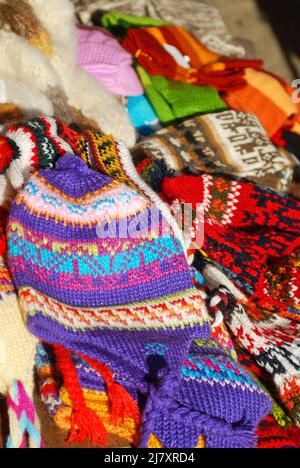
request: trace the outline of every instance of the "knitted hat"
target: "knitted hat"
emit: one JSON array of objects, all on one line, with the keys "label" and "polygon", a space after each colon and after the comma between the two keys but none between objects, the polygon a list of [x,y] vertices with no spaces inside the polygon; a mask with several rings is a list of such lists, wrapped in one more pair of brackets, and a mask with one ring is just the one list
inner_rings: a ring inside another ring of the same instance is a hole
[{"label": "knitted hat", "polygon": [[[204,243],[201,247],[218,262],[226,273],[250,295],[254,293],[259,296],[271,298],[272,293],[266,293],[266,283],[268,270],[294,251],[300,246],[299,231],[300,227],[299,222],[300,202],[292,197],[285,196],[269,189],[260,187],[251,183],[239,182],[216,176],[206,175],[198,176],[182,176],[165,179],[162,186],[162,193],[171,204],[176,200],[187,203],[202,204],[205,211],[205,236]],[[299,295],[296,288],[295,297]]]},{"label": "knitted hat", "polygon": [[[77,157],[65,156],[58,161],[55,170],[45,170],[33,175],[25,187],[18,195],[11,209],[8,233],[9,245],[9,266],[19,293],[19,300],[31,332],[44,341],[55,345],[55,351],[64,380],[74,405],[71,438],[80,441],[87,435],[93,441],[105,444],[105,430],[99,419],[86,407],[70,352],[84,358],[104,378],[112,404],[119,407],[113,413],[121,418],[136,413],[136,405],[128,393],[111,379],[115,372],[146,396],[149,389],[148,375],[150,366],[158,383],[164,373],[164,380],[180,378],[181,365],[193,339],[209,336],[209,326],[205,321],[206,311],[203,301],[194,287],[179,241],[170,233],[160,237],[162,216],[159,212],[149,228],[151,203],[137,192],[116,181],[92,171]],[[156,361],[162,346],[166,351],[163,360]],[[143,428],[147,431],[148,421],[146,416],[143,420]],[[158,401],[152,394],[154,407]]]},{"label": "knitted hat", "polygon": [[35,354],[37,341],[35,337],[30,334],[25,325],[10,276],[4,261],[3,257],[0,257],[0,393],[7,398],[10,434],[7,443],[7,448],[25,448],[28,446],[32,448],[39,448],[43,446],[39,432],[39,423],[34,406],[33,400],[34,382],[34,370]]},{"label": "knitted hat", "polygon": [[77,28],[77,41],[78,45],[77,58],[78,65],[84,69],[102,83],[114,94],[124,96],[137,96],[143,94],[143,89],[139,80],[133,68],[133,61],[131,56],[119,45],[118,41],[103,29],[97,29]]},{"label": "knitted hat", "polygon": [[[144,26],[149,26],[151,20],[153,26],[159,25],[159,21],[163,24],[177,24],[184,27],[189,31],[208,48],[224,56],[249,57],[249,51],[244,49],[244,42],[240,43],[232,38],[218,10],[214,7],[198,0],[139,0],[138,2],[126,1],[121,4],[116,0],[109,2],[110,8],[121,10],[126,13],[140,17],[146,15],[152,18],[134,18],[119,12],[108,12],[103,15],[103,10],[107,9],[108,4],[102,0],[93,0],[93,4],[89,0],[89,6],[91,10],[102,9],[98,16],[96,11],[92,18],[94,24],[98,24],[97,20],[99,15],[102,20],[102,24],[106,27],[117,30],[117,26],[121,29],[127,29],[131,27]],[[80,4],[79,12],[83,6]],[[79,0],[74,0],[77,4]],[[87,14],[87,19],[91,16]],[[248,49],[252,48],[247,45]]]},{"label": "knitted hat", "polygon": [[164,125],[170,125],[181,119],[194,116],[195,115],[221,111],[227,109],[226,106],[215,89],[207,86],[200,86],[168,80],[162,76],[151,76],[141,67],[137,67],[137,71],[145,89],[145,93],[154,109],[160,121]]},{"label": "knitted hat", "polygon": [[[194,344],[184,362],[182,370],[182,380],[175,402],[169,404],[162,399],[161,414],[153,423],[153,432],[159,440],[169,447],[174,448],[180,447],[185,448],[185,440],[192,440],[191,446],[196,448],[199,437],[203,437],[207,448],[255,448],[255,431],[260,420],[270,413],[272,406],[270,399],[265,393],[243,369],[237,362],[210,349],[210,342],[203,339],[201,345]],[[161,424],[161,420],[167,419],[168,411],[175,414],[177,406],[181,408],[181,417],[174,421],[172,429],[166,432],[166,426]],[[181,423],[188,435],[179,429]]]},{"label": "knitted hat", "polygon": [[236,110],[252,113],[256,115],[270,137],[271,137],[283,127],[290,127],[293,123],[293,119],[299,117],[299,110],[297,106],[293,101],[291,97],[294,89],[291,90],[281,79],[263,70],[255,70],[251,68],[246,68],[244,77],[246,84],[243,88],[229,91],[224,97],[229,107]]}]

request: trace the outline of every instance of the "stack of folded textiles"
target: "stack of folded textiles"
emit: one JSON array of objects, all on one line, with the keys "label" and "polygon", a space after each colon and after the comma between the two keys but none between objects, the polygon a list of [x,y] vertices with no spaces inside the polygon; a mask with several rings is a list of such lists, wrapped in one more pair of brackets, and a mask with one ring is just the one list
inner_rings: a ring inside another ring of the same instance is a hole
[{"label": "stack of folded textiles", "polygon": [[[6,65],[0,71],[0,78],[7,87],[6,102],[0,104],[1,133],[0,138],[0,393],[7,398],[9,436],[5,442],[7,448],[44,447],[35,399],[41,399],[58,430],[66,434],[66,442],[108,447],[110,435],[119,437],[128,445],[141,448],[300,448],[300,187],[300,115],[298,106],[291,101],[292,89],[279,78],[262,69],[262,61],[255,59],[249,43],[231,37],[218,11],[206,1],[171,2],[167,0],[118,1],[90,0],[53,0],[55,8],[50,12],[46,1],[24,0],[0,4],[0,55]],[[9,49],[19,45],[29,58],[28,64],[9,59]],[[74,3],[80,24],[76,30]],[[60,29],[63,19],[67,25],[65,34]]]}]

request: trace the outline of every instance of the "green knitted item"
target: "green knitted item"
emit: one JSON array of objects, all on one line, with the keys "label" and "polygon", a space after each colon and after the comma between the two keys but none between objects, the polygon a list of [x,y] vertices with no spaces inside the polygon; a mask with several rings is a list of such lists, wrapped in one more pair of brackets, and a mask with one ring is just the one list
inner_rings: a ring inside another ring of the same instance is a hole
[{"label": "green knitted item", "polygon": [[214,88],[206,86],[199,86],[175,81],[171,81],[161,76],[150,76],[141,66],[137,66],[137,71],[145,90],[145,92],[153,107],[162,125],[171,125],[175,123],[179,120],[197,115],[222,111],[226,110],[227,107],[220,97],[218,93]]},{"label": "green knitted item", "polygon": [[110,31],[114,34],[118,36],[122,36],[126,35],[128,29],[135,27],[157,27],[166,25],[167,23],[161,20],[152,18],[135,16],[131,16],[117,11],[109,11],[103,15],[102,20],[102,26]]}]

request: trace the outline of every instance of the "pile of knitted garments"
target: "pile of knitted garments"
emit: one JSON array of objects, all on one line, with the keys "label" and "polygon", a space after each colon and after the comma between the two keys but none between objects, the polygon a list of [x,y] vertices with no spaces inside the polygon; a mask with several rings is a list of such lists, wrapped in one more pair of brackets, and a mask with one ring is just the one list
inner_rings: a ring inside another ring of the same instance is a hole
[{"label": "pile of knitted garments", "polygon": [[295,174],[298,163],[295,157],[286,151],[277,149],[267,136],[265,131],[257,118],[252,114],[230,110],[228,111],[198,116],[173,126],[162,129],[151,136],[142,140],[132,151],[134,159],[142,171],[142,164],[144,160],[161,161],[171,170],[175,171],[176,175],[191,174],[198,174],[202,172],[223,174],[236,178],[245,178],[276,190],[296,195],[300,193]]}]

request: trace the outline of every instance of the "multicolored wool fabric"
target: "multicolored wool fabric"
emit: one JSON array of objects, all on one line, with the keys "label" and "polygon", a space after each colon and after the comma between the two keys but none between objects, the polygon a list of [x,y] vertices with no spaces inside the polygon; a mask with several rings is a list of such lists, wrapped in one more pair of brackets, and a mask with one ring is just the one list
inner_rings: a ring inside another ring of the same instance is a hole
[{"label": "multicolored wool fabric", "polygon": [[[239,361],[243,368],[258,382],[260,386],[269,396],[273,403],[272,413],[265,418],[259,425],[256,435],[258,448],[296,448],[300,447],[300,441],[299,436],[300,432],[299,427],[296,427],[281,406],[276,403],[275,398],[278,402],[278,393],[272,380],[272,376],[265,371],[258,364],[253,356],[244,348],[242,348],[236,337],[231,332],[232,342],[223,328],[224,324],[224,319],[228,323],[237,306],[237,302],[235,296],[228,291],[225,286],[219,286],[215,290],[211,290],[208,297],[208,309],[210,313],[215,319],[212,329],[212,338],[211,343],[215,343],[214,350],[223,350],[223,355],[237,359],[236,354],[231,354],[230,349],[236,349]],[[195,281],[196,287],[202,290],[203,286],[201,282]],[[199,261],[194,260],[194,264],[199,268]],[[220,335],[219,330],[223,330]]]},{"label": "multicolored wool fabric", "polygon": [[[239,57],[250,56],[244,49],[243,44],[233,39],[226,26],[218,10],[207,2],[195,0],[140,0],[137,2],[130,0],[120,2],[119,0],[112,0],[108,3],[104,0],[72,0],[75,5],[79,19],[85,24],[92,24],[101,25],[101,20],[103,15],[103,11],[112,10],[117,10],[126,14],[141,17],[148,15],[152,18],[171,24],[177,24],[183,26],[193,33],[194,36],[208,47],[224,56],[235,56]],[[118,21],[123,24],[124,22],[123,15],[118,14],[118,16],[113,12],[108,12],[105,16],[105,22],[114,24]],[[143,25],[142,19],[139,24]]]},{"label": "multicolored wool fabric", "polygon": [[[299,421],[300,372],[299,361],[300,352],[299,331],[299,237],[300,205],[295,199],[284,196],[270,190],[246,183],[227,180],[222,177],[204,176],[185,176],[164,180],[162,193],[171,203],[175,200],[192,204],[197,218],[196,203],[204,209],[204,242],[202,247],[208,254],[239,287],[249,296],[247,304],[239,304],[226,320],[241,347],[245,347],[254,357],[257,363],[271,374],[283,402],[295,421]],[[203,220],[198,218],[199,224],[196,229],[203,229]]]},{"label": "multicolored wool fabric", "polygon": [[235,110],[253,113],[259,119],[269,136],[272,137],[279,131],[284,128],[289,129],[299,134],[300,132],[300,108],[292,97],[295,89],[276,76],[264,70],[255,70],[247,67],[244,77],[247,84],[243,88],[232,90],[224,95],[223,97],[230,108]]},{"label": "multicolored wool fabric", "polygon": [[292,425],[286,428],[280,427],[272,416],[268,416],[261,422],[257,431],[257,435],[258,441],[257,448],[264,449],[275,449],[300,448],[300,435],[299,428]]},{"label": "multicolored wool fabric", "polygon": [[244,69],[251,67],[255,69],[261,67],[263,62],[258,60],[237,60],[221,59],[220,55],[211,51],[204,46],[184,28],[172,25],[164,25],[157,27],[134,27],[129,29],[125,39],[122,43],[123,47],[128,51],[149,74],[153,76],[163,76],[168,79],[186,83],[194,83],[192,84],[211,86],[220,91],[228,91],[241,88],[246,84],[244,77]]},{"label": "multicolored wool fabric", "polygon": [[[300,352],[299,333],[299,322],[295,313],[293,318],[288,312],[278,312],[275,307],[271,307],[267,302],[260,304],[256,301],[249,300],[248,303],[241,304],[237,303],[233,295],[223,286],[216,291],[212,293],[211,304],[215,305],[209,309],[215,312],[220,310],[220,306],[225,316],[226,322],[234,337],[240,361],[263,382],[275,399],[283,405],[293,421],[299,425],[299,397],[300,393],[299,378],[299,356]],[[277,410],[274,415],[281,425],[283,419],[278,417]]]},{"label": "multicolored wool fabric", "polygon": [[31,173],[38,168],[52,168],[60,156],[68,152],[72,152],[72,149],[66,140],[67,135],[70,131],[68,127],[62,123],[57,119],[49,117],[41,117],[23,123],[7,126],[0,139],[0,148],[1,152],[0,167],[0,206],[8,206],[18,190],[24,185]]},{"label": "multicolored wool fabric", "polygon": [[135,161],[142,161],[147,158],[154,160],[163,160],[167,167],[175,171],[176,175],[191,174],[198,174],[202,172],[223,174],[235,177],[242,177],[279,191],[297,194],[296,185],[293,181],[293,176],[297,160],[287,152],[278,150],[269,139],[262,126],[254,115],[230,110],[225,112],[197,116],[171,127],[165,128],[157,132],[152,136],[142,140],[132,151],[133,156]]},{"label": "multicolored wool fabric", "polygon": [[[249,447],[255,444],[254,433],[259,420],[271,410],[270,401],[265,394],[232,358],[220,353],[220,332],[218,332],[218,341],[202,339],[197,341],[183,365],[181,373],[182,377],[178,399],[182,404],[180,422],[177,417],[172,423],[172,432],[154,418],[153,425],[153,431],[149,439],[148,446],[155,440],[160,443],[156,447],[186,447]],[[65,387],[59,387],[60,378],[53,353],[49,348],[40,347],[37,359],[37,365],[40,393],[51,415],[62,430],[69,432],[71,425],[72,403]],[[104,382],[85,361],[73,356],[87,406],[95,410],[102,419],[107,430],[112,434],[117,434],[132,444],[136,444],[138,439],[138,426],[135,421],[129,418],[121,425],[114,426],[111,422],[109,404]],[[162,405],[161,416],[165,421],[170,420],[168,412]],[[166,351],[162,345],[158,352],[161,359]],[[134,388],[128,389],[134,398],[139,399]],[[192,412],[188,412],[188,408],[194,408]],[[235,397],[230,399],[233,391]],[[226,400],[226,405],[221,404]],[[128,388],[128,384],[122,383]]]},{"label": "multicolored wool fabric", "polygon": [[[149,210],[153,207],[152,203],[137,192],[119,182],[92,171],[76,156],[65,156],[58,161],[55,169],[41,171],[34,175],[18,195],[11,209],[8,233],[9,245],[9,266],[19,293],[19,300],[31,332],[46,343],[54,344],[57,359],[74,406],[72,421],[71,439],[80,440],[88,435],[92,441],[105,445],[106,431],[100,419],[86,407],[70,352],[84,358],[105,380],[115,420],[130,416],[138,420],[139,414],[136,403],[125,389],[112,380],[112,371],[145,395],[152,389],[147,403],[158,415],[160,395],[168,384],[170,400],[175,397],[168,382],[180,381],[180,371],[193,339],[209,337],[210,333],[204,301],[194,287],[180,242],[170,233],[160,236],[162,216],[159,211],[150,226]],[[152,422],[146,410],[142,424],[142,433],[147,434]],[[159,387],[152,388],[147,379],[150,366]],[[157,360],[161,346],[166,350],[163,359]]]},{"label": "multicolored wool fabric", "polygon": [[266,373],[263,369],[259,367],[252,356],[243,348],[238,348],[238,357],[240,364],[259,380],[260,384],[264,389],[266,384],[270,389],[270,394],[273,401],[273,406],[272,413],[265,418],[260,424],[257,431],[258,443],[258,448],[287,448],[291,447],[296,448],[300,448],[300,428],[294,425],[291,419],[287,415],[285,410],[275,400],[277,396],[273,386],[271,376]]},{"label": "multicolored wool fabric", "polygon": [[222,111],[228,108],[217,92],[213,87],[193,85],[194,84],[177,82],[173,80],[169,80],[163,76],[150,76],[142,67],[138,66],[137,71],[145,89],[145,93],[157,115],[159,120],[162,125],[171,125],[183,119],[202,114]]}]

